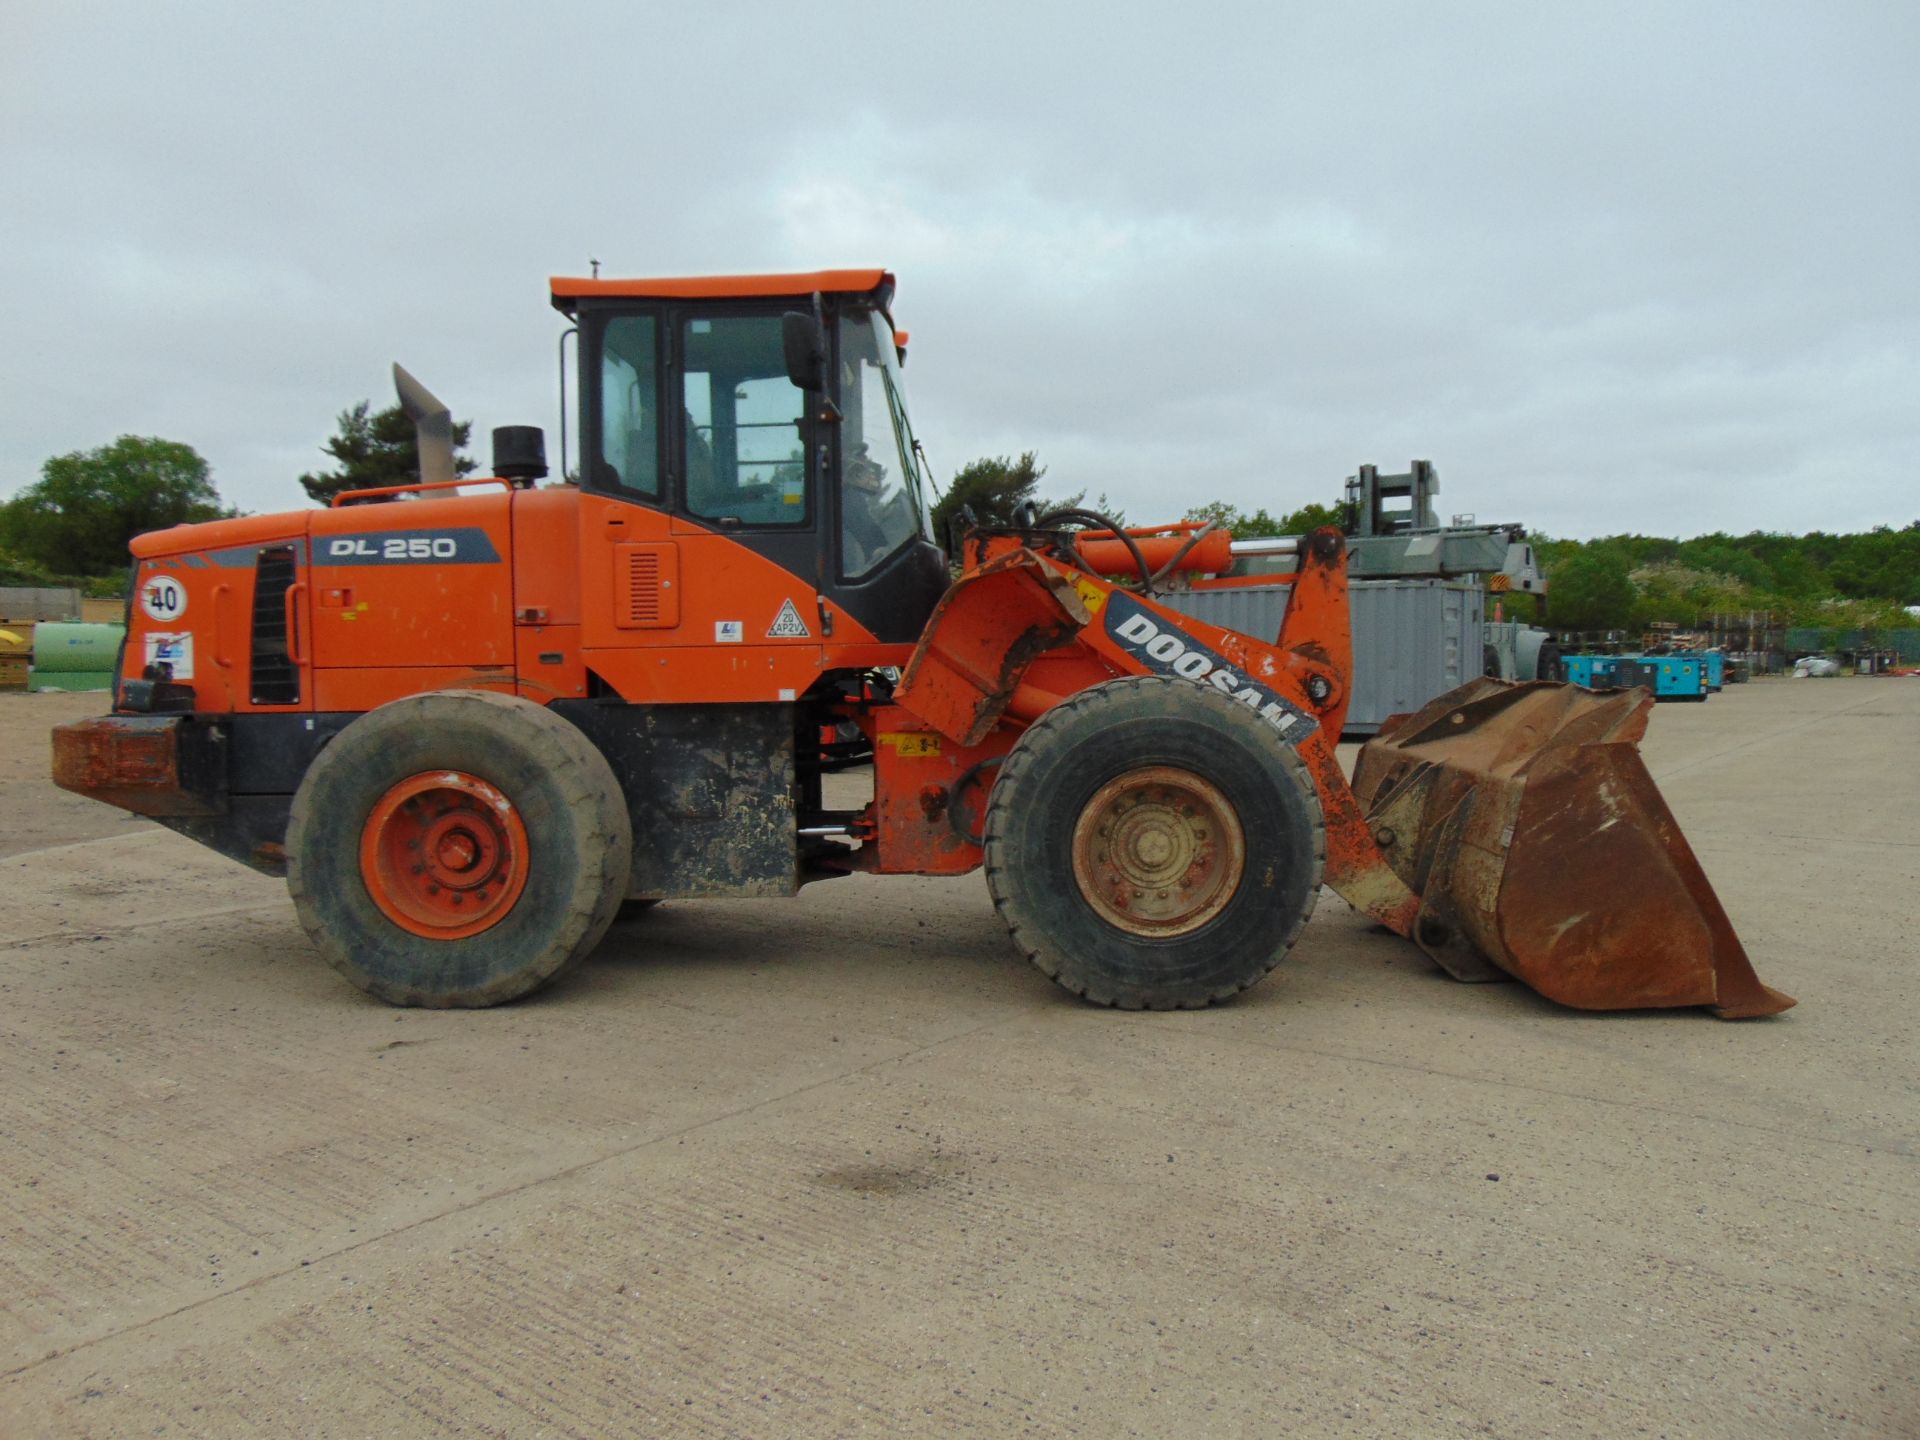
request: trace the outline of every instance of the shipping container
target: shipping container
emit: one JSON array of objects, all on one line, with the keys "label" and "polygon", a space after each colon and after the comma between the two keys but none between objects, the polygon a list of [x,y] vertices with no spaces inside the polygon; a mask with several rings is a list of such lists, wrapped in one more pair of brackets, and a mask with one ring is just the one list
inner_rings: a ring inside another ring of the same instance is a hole
[{"label": "shipping container", "polygon": [[[1350,581],[1353,664],[1352,695],[1345,722],[1345,734],[1372,736],[1391,715],[1414,712],[1439,695],[1484,673],[1484,598],[1479,586],[1437,579]],[[1160,598],[1172,608],[1206,622],[1271,643],[1280,630],[1290,586],[1247,586],[1171,593]]]}]

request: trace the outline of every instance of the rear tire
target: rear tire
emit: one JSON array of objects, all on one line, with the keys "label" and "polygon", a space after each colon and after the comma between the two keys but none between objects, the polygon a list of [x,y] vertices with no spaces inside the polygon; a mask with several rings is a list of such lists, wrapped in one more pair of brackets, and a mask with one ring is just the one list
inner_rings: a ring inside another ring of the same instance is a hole
[{"label": "rear tire", "polygon": [[1228,998],[1263,978],[1289,950],[1315,905],[1324,868],[1325,832],[1318,799],[1298,754],[1247,708],[1214,691],[1177,678],[1133,677],[1091,687],[1044,714],[1011,750],[994,785],[984,828],[988,887],[1017,947],[1062,987],[1097,1004],[1133,1010],[1199,1008]]},{"label": "rear tire", "polygon": [[575,726],[527,700],[486,691],[441,691],[396,700],[353,721],[319,753],[294,798],[287,835],[288,883],[301,924],[327,961],[353,984],[390,1004],[440,1008],[492,1006],[523,996],[553,978],[599,943],[625,896],[630,872],[631,830],[624,798],[607,760]]}]

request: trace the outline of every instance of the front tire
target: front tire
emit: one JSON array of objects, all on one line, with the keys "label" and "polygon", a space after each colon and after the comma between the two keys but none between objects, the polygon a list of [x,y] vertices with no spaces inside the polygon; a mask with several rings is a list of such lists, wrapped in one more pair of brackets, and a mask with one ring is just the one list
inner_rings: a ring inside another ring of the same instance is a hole
[{"label": "front tire", "polygon": [[1315,906],[1324,866],[1325,832],[1317,795],[1296,752],[1251,711],[1216,691],[1179,679],[1137,676],[1091,687],[1044,714],[1010,751],[992,791],[984,830],[988,886],[1018,948],[1058,984],[1094,1003],[1126,1009],[1199,1008],[1230,997],[1264,977],[1288,951]]},{"label": "front tire", "polygon": [[301,924],[329,964],[359,988],[393,1005],[482,1008],[516,999],[545,984],[596,946],[627,892],[632,834],[625,801],[607,760],[575,726],[525,699],[483,691],[440,691],[396,700],[353,721],[319,753],[294,798],[288,830],[288,884]]}]

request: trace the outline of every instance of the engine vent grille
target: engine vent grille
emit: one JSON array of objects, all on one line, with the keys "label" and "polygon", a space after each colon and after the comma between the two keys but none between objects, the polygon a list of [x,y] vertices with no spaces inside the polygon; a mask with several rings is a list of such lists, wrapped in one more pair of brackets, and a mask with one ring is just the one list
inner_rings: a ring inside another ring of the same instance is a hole
[{"label": "engine vent grille", "polygon": [[617,599],[615,619],[618,628],[631,629],[673,628],[679,624],[677,545],[670,543],[627,543],[614,546]]},{"label": "engine vent grille", "polygon": [[257,555],[251,626],[250,665],[251,700],[255,705],[291,705],[300,703],[300,674],[291,657],[288,644],[286,595],[297,579],[296,555],[292,546],[265,547]]},{"label": "engine vent grille", "polygon": [[658,626],[660,613],[660,560],[657,554],[638,552],[628,555],[629,620],[636,626]]}]

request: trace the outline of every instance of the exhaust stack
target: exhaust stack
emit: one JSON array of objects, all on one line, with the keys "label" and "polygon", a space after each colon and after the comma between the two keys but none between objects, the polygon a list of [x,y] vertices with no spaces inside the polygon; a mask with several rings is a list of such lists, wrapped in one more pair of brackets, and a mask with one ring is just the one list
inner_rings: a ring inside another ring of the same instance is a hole
[{"label": "exhaust stack", "polygon": [[416,431],[420,480],[423,484],[452,481],[456,478],[450,409],[399,364],[393,366],[395,385],[401,409],[414,424]]}]

